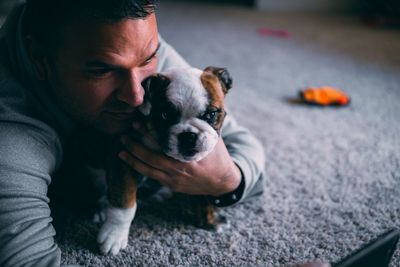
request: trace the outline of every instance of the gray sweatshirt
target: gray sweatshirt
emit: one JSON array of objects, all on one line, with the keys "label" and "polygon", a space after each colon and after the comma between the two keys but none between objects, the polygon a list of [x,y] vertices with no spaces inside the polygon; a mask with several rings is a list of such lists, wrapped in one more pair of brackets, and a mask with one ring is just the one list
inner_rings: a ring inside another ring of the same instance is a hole
[{"label": "gray sweatshirt", "polygon": [[[74,121],[53,102],[45,87],[35,77],[32,64],[29,60],[22,38],[21,22],[23,18],[24,3],[14,9],[7,19],[0,32],[0,266],[44,266],[60,266],[61,252],[54,240],[55,232],[50,214],[49,201],[47,194],[49,185],[54,175],[62,162],[63,151],[62,142],[74,128]],[[227,115],[221,134],[233,159],[242,171],[245,186],[243,194],[239,202],[262,193],[264,154],[261,144],[244,128],[238,125],[232,116]],[[163,71],[170,67],[185,66],[189,65],[164,40],[160,39],[160,48],[158,58],[158,71]]]}]

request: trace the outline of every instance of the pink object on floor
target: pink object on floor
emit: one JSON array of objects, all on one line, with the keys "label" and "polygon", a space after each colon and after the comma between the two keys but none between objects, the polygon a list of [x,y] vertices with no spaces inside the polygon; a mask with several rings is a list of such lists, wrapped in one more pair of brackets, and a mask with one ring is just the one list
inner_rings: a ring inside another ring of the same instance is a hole
[{"label": "pink object on floor", "polygon": [[288,38],[290,35],[288,31],[279,29],[274,29],[262,27],[262,28],[257,29],[258,34],[262,35],[263,36],[268,36],[284,38]]}]

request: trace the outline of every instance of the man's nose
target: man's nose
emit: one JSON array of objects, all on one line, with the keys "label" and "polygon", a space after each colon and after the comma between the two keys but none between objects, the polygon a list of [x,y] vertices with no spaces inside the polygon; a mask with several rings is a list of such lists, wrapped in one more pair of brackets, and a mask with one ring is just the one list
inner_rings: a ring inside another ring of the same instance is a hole
[{"label": "man's nose", "polygon": [[144,95],[144,90],[141,84],[141,80],[139,75],[133,70],[126,73],[123,78],[123,81],[117,93],[117,99],[124,102],[133,107],[135,107],[139,106],[143,103]]}]

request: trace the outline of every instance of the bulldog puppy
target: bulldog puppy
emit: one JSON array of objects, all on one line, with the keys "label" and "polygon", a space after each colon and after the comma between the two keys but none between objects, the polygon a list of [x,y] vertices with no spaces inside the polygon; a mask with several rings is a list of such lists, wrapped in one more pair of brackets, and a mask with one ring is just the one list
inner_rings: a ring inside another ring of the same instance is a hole
[{"label": "bulldog puppy", "polygon": [[[140,110],[145,117],[145,123],[149,131],[150,138],[143,138],[143,143],[155,150],[160,151],[173,158],[185,162],[201,160],[213,150],[218,141],[225,114],[224,105],[224,97],[232,85],[232,80],[227,70],[223,68],[208,67],[203,70],[192,68],[186,68],[174,69],[148,77],[142,84],[145,90],[145,98]],[[141,176],[115,156],[107,175],[108,195],[109,205],[106,210],[106,217],[97,238],[102,253],[106,254],[111,253],[115,255],[127,246],[130,225],[134,218],[137,206],[136,197],[138,180]],[[200,212],[197,207],[191,212],[200,218],[196,225],[205,227],[214,225],[216,221],[212,206],[205,201],[199,202],[203,207]]]}]

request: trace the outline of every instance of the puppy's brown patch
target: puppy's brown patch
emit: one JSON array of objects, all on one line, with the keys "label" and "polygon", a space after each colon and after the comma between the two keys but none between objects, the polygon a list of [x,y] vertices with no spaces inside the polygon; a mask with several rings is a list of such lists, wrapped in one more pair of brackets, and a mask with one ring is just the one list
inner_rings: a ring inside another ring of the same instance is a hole
[{"label": "puppy's brown patch", "polygon": [[218,113],[218,117],[217,122],[214,126],[217,131],[222,127],[223,120],[225,115],[224,110],[224,102],[225,94],[223,90],[222,86],[218,77],[213,74],[212,72],[207,71],[203,72],[203,73],[200,78],[202,83],[208,94],[210,101],[210,107],[213,109],[219,109],[222,111]]},{"label": "puppy's brown patch", "polygon": [[129,208],[133,207],[136,203],[137,183],[136,178],[133,173],[131,169],[117,157],[116,157],[109,171],[109,176],[107,180],[109,187],[109,200],[112,205],[117,207],[124,208]]},{"label": "puppy's brown patch", "polygon": [[219,108],[223,108],[224,106],[224,99],[225,93],[224,95],[223,90],[220,82],[218,78],[213,74],[210,72],[206,71],[204,72],[203,72],[200,78],[202,83],[204,87],[207,91],[210,99],[211,105]]}]

